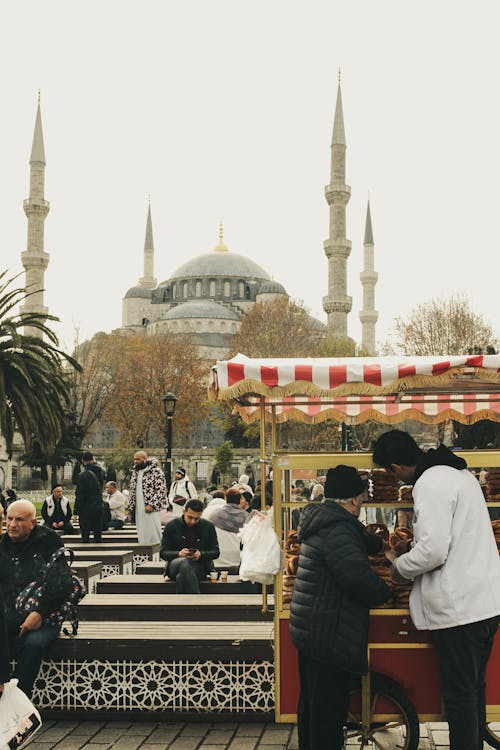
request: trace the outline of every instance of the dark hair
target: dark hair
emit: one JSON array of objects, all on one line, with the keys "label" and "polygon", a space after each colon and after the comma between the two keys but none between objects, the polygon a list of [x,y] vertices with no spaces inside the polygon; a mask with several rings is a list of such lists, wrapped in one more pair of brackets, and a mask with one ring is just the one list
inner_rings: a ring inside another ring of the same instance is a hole
[{"label": "dark hair", "polygon": [[53,492],[57,487],[61,487],[62,489],[62,484],[60,483],[56,483],[52,485],[51,492]]},{"label": "dark hair", "polygon": [[94,460],[94,457],[92,453],[88,451],[84,451],[82,455],[82,461],[86,462],[90,462]]},{"label": "dark hair", "polygon": [[376,440],[373,450],[373,462],[378,465],[390,470],[392,464],[401,464],[407,466],[412,466],[416,465],[423,453],[413,438],[408,432],[394,429],[384,433]]},{"label": "dark hair", "polygon": [[243,491],[241,494],[241,495],[245,500],[247,503],[251,504],[253,499],[253,494],[247,491]]},{"label": "dark hair", "polygon": [[212,493],[212,497],[213,499],[218,498],[225,498],[225,492],[222,490],[216,490]]},{"label": "dark hair", "polygon": [[204,506],[201,500],[193,498],[187,501],[184,506],[184,511],[189,509],[197,513],[201,513],[204,509]]},{"label": "dark hair", "polygon": [[234,488],[229,488],[225,494],[226,502],[229,504],[234,504],[238,505],[241,499],[241,490]]}]

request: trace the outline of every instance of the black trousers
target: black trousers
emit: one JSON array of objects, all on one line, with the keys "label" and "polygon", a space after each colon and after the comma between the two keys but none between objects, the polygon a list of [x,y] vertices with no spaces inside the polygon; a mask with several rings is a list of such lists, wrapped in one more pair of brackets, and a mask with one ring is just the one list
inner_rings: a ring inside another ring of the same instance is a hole
[{"label": "black trousers", "polygon": [[489,619],[451,628],[431,631],[439,666],[441,683],[441,692],[449,726],[450,736],[450,750],[482,750],[486,719],[485,702],[485,674],[495,635],[500,621],[500,617],[494,617]]},{"label": "black trousers", "polygon": [[102,542],[102,508],[89,512],[79,514],[80,534],[81,532],[82,542],[90,542],[90,533],[93,532],[94,540],[96,542]]},{"label": "black trousers", "polygon": [[298,728],[299,750],[341,750],[344,746],[344,727],[347,721],[349,701],[350,675],[346,672],[326,663],[313,660],[302,651],[299,651],[299,665],[300,693],[298,707]]},{"label": "black trousers", "polygon": [[199,582],[205,579],[207,575],[204,565],[200,561],[183,558],[175,558],[168,563],[167,570],[168,577],[176,582],[176,593],[183,594],[189,594],[200,593]]}]

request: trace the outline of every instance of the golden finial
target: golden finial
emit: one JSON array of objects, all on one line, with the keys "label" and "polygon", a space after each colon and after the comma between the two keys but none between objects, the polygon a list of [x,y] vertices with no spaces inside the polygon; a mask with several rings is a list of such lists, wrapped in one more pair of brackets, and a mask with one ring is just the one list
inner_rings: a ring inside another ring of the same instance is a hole
[{"label": "golden finial", "polygon": [[38,101],[38,105],[40,105],[41,94],[41,90],[39,88],[38,91],[38,98],[37,96]]},{"label": "golden finial", "polygon": [[341,69],[339,66],[338,73],[338,83],[340,86],[341,80]]},{"label": "golden finial", "polygon": [[223,239],[223,226],[222,217],[219,222],[219,240],[218,244],[214,247],[214,251],[221,252],[223,252],[228,251],[228,247],[224,244]]}]

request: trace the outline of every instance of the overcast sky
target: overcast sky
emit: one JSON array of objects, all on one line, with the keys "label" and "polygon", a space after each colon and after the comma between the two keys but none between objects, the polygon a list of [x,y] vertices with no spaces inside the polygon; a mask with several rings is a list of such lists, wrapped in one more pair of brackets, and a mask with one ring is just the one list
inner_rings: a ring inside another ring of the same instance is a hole
[{"label": "overcast sky", "polygon": [[500,156],[498,1],[310,0],[177,0],[88,0],[84,3],[30,0],[0,5],[0,62],[2,70],[1,165],[0,173],[2,269],[21,270],[20,254],[26,247],[26,221],[21,202],[28,197],[29,163],[38,89],[41,95],[46,157],[46,198],[52,206],[45,224],[48,263],[45,302],[63,321],[59,331],[67,347],[72,343],[74,326],[81,328],[80,338],[121,325],[121,297],[141,277],[148,194],[151,202],[155,246],[155,274],[161,282],[186,260],[211,250],[217,240],[219,217],[223,219],[225,241],[229,248],[256,261],[323,320],[322,297],[327,294],[327,262],[322,245],[328,234],[328,211],[323,188],[329,181],[330,145],[339,66],[342,70],[342,91],[347,148],[347,179],[353,194],[347,209],[347,235],[353,244],[348,266],[348,293],[354,298],[348,333],[359,342],[364,223],[370,193],[378,284],[376,288],[377,341],[386,340],[397,316],[406,317],[418,303],[457,292],[469,293],[472,305],[500,334],[500,276],[498,219]]}]

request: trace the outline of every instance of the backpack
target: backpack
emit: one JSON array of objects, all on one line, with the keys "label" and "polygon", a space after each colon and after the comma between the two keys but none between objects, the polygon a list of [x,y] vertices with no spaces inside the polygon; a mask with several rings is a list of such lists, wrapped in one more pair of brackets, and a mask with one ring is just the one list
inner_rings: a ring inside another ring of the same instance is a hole
[{"label": "backpack", "polygon": [[[65,627],[61,630],[67,637],[73,637],[77,635],[79,623],[77,605],[86,594],[86,588],[72,571],[71,580],[71,589],[66,598],[59,608],[44,618],[43,623],[61,627],[65,621],[71,626],[71,632]],[[43,594],[47,576],[57,560],[65,556],[66,551],[70,553],[70,565],[74,558],[74,552],[61,547],[54,552],[48,562],[40,580],[31,581],[16,597],[15,607],[18,612],[27,615],[31,612],[36,610]]]}]

